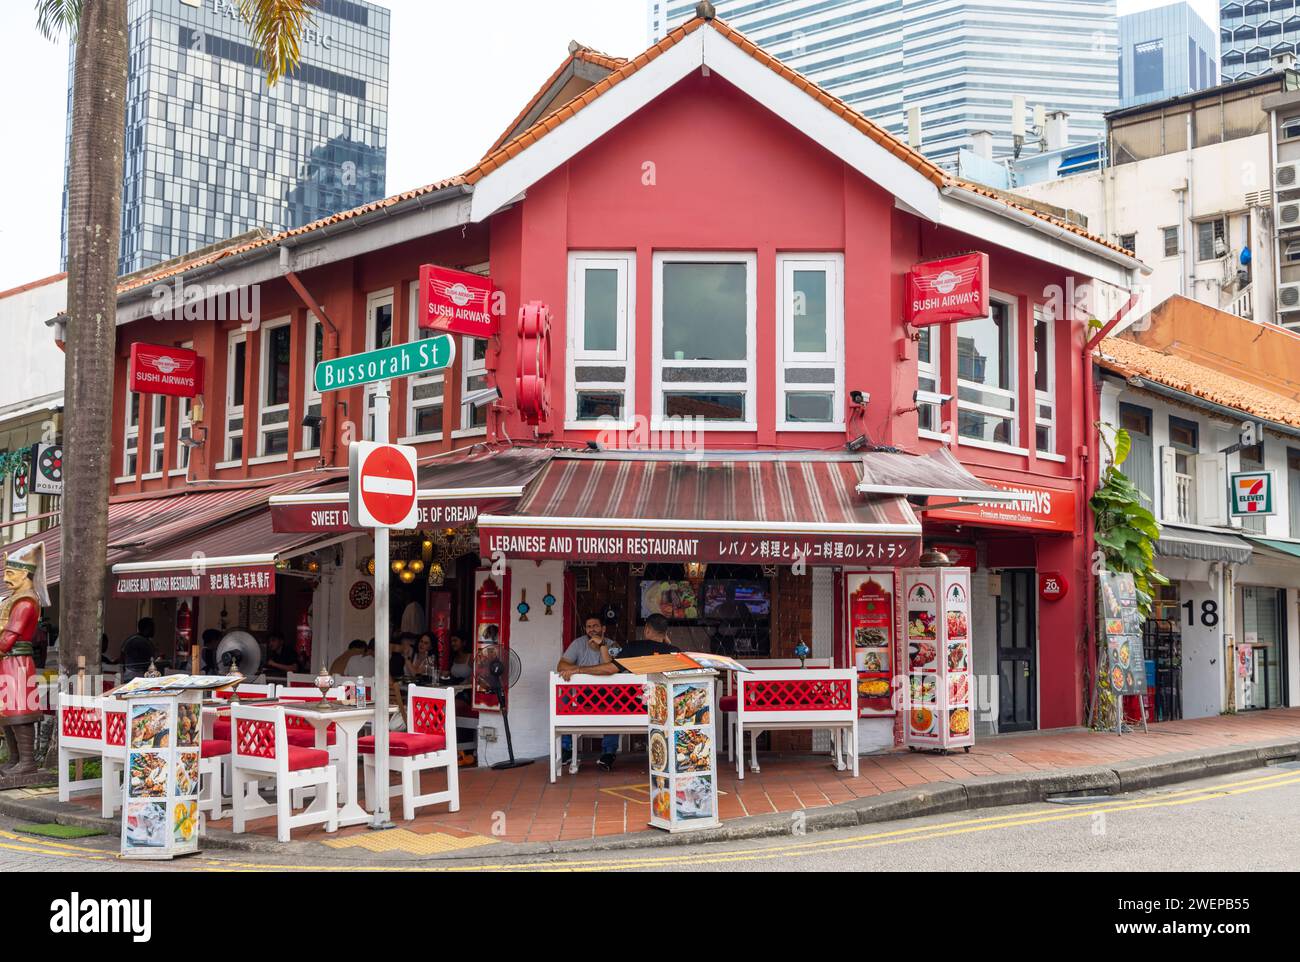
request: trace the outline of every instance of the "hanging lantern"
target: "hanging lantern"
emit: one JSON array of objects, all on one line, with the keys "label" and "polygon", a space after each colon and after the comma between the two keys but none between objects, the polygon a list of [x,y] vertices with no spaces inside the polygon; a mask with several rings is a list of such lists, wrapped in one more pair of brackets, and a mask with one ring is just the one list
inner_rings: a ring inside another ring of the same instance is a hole
[{"label": "hanging lantern", "polygon": [[421,559],[417,558],[409,561],[407,564],[408,569],[416,575],[418,575],[424,571],[425,567],[425,562]]},{"label": "hanging lantern", "polygon": [[707,568],[707,563],[698,561],[686,562],[684,566],[686,579],[696,585],[704,579]]},{"label": "hanging lantern", "polygon": [[390,564],[391,571],[395,574],[401,575],[405,568],[405,562],[400,559],[394,559]]},{"label": "hanging lantern", "polygon": [[443,567],[437,560],[429,564],[427,581],[428,585],[434,587],[441,587],[444,583],[445,577]]},{"label": "hanging lantern", "polygon": [[414,572],[407,568],[403,568],[398,576],[400,581],[404,584],[411,584],[415,578]]}]

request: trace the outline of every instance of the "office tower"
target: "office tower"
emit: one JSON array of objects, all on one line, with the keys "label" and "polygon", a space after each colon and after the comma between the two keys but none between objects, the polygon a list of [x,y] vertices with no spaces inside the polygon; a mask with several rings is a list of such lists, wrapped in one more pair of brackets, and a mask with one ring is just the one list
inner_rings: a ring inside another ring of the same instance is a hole
[{"label": "office tower", "polygon": [[1120,107],[1126,108],[1178,96],[1217,85],[1216,40],[1212,29],[1187,2],[1178,2],[1119,17],[1120,79]]},{"label": "office tower", "polygon": [[[359,0],[322,0],[302,40],[300,66],[275,87],[268,89],[236,0],[128,0],[129,54],[120,272],[129,273],[256,228],[282,231],[385,196],[390,12]],[[67,254],[67,153],[62,220],[62,253]],[[72,66],[70,54],[67,142],[70,149]]]},{"label": "office tower", "polygon": [[1220,49],[1223,79],[1227,81],[1269,73],[1279,66],[1289,65],[1294,60],[1300,38],[1300,4],[1295,0],[1239,0],[1220,4]]}]

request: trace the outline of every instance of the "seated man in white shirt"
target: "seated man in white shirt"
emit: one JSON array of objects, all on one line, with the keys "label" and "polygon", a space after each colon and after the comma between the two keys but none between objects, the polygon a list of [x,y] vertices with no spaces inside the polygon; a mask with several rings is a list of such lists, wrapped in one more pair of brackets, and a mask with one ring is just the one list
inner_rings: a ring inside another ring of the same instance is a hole
[{"label": "seated man in white shirt", "polygon": [[[555,669],[567,682],[574,674],[611,675],[619,672],[618,666],[613,663],[610,644],[606,636],[606,629],[602,616],[598,614],[591,614],[584,621],[585,634],[573,640],[565,649]],[[602,752],[597,766],[606,772],[612,769],[618,748],[618,735],[604,735],[602,739]],[[568,763],[572,756],[572,737],[564,734],[561,743],[561,757],[564,764]]]}]

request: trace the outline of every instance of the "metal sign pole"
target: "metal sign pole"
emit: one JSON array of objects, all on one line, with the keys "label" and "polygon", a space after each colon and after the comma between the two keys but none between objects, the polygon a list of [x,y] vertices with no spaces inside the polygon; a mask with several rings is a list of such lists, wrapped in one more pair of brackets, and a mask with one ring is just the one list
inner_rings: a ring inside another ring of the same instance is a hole
[{"label": "metal sign pole", "polygon": [[[393,828],[389,815],[389,643],[390,533],[387,527],[376,527],[374,533],[376,567],[375,572],[374,631],[375,643],[375,692],[374,744],[375,779],[377,799],[374,808],[371,829]],[[390,382],[386,380],[377,383],[374,401],[374,441],[388,443]]]}]

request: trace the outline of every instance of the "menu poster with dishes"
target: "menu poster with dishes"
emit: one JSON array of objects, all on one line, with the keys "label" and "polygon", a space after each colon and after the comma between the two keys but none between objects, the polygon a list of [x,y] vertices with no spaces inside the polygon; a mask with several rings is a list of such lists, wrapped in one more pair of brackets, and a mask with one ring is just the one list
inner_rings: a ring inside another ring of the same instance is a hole
[{"label": "menu poster with dishes", "polygon": [[1108,657],[1108,681],[1113,692],[1119,695],[1145,695],[1147,688],[1142,638],[1142,620],[1138,605],[1133,575],[1129,573],[1108,573],[1101,576],[1101,598]]},{"label": "menu poster with dishes", "polygon": [[892,716],[894,712],[892,693],[895,636],[894,573],[889,571],[845,573],[845,582],[848,637],[848,650],[851,654],[852,663],[858,672],[859,713],[863,716]]},{"label": "menu poster with dishes", "polygon": [[162,859],[198,851],[199,817],[198,809],[201,732],[200,692],[175,690],[142,695],[127,702],[127,751],[122,821],[121,854],[131,858]]},{"label": "menu poster with dishes", "polygon": [[908,673],[901,697],[905,714],[904,743],[912,748],[945,750],[973,745],[970,604],[969,570],[962,568],[935,568],[903,571],[904,613],[908,631],[907,649]]},{"label": "menu poster with dishes", "polygon": [[508,651],[503,622],[503,593],[495,580],[489,575],[479,587],[476,594],[474,636],[474,680],[472,692],[472,707],[476,709],[501,710],[497,695],[488,689],[481,666],[499,657],[508,663]]},{"label": "menu poster with dishes", "polygon": [[672,832],[690,831],[718,826],[716,748],[714,710],[715,673],[710,670],[697,673],[650,674],[648,678],[649,696],[648,719],[649,724],[648,755],[650,782],[650,825]]}]

